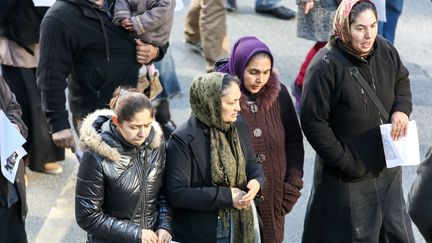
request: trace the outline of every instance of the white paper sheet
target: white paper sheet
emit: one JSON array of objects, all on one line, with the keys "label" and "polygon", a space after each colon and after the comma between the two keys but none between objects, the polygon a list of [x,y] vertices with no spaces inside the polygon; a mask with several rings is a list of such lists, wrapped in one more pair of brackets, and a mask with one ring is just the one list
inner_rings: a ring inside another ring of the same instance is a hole
[{"label": "white paper sheet", "polygon": [[0,108],[0,162],[2,174],[10,181],[14,183],[15,176],[18,166],[19,162],[24,155],[28,153],[21,147],[26,141],[19,132],[7,117],[4,112]]},{"label": "white paper sheet", "polygon": [[36,8],[37,7],[48,7],[52,6],[55,2],[57,0],[33,0],[33,2]]},{"label": "white paper sheet", "polygon": [[419,147],[418,134],[416,123],[414,120],[409,122],[408,129],[408,134],[404,137],[397,141],[394,141],[391,137],[391,124],[385,124],[380,126],[381,134],[384,150],[386,161],[387,168],[390,168],[398,166],[417,165],[420,163]]}]

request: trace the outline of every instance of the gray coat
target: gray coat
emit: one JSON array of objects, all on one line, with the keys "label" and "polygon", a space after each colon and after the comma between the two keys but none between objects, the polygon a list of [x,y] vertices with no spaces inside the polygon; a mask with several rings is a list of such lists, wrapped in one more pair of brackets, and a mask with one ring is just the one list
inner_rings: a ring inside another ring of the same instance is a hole
[{"label": "gray coat", "polygon": [[297,29],[297,37],[319,42],[324,42],[328,41],[329,36],[332,30],[333,18],[338,5],[336,0],[315,0],[314,6],[312,10],[307,14],[304,13],[304,9],[300,3],[312,1],[313,0],[297,0],[297,4],[299,5],[297,16],[298,14]]},{"label": "gray coat", "polygon": [[175,0],[116,0],[113,21],[114,23],[119,25],[124,18],[130,18],[133,24],[133,30],[143,42],[152,44],[158,47],[162,47],[168,43],[171,29],[173,24],[173,18],[175,6]]}]

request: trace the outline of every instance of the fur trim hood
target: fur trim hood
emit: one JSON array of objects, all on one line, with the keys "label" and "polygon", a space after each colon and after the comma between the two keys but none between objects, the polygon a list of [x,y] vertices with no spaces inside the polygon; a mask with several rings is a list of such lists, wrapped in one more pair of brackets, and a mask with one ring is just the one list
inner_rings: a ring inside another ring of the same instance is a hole
[{"label": "fur trim hood", "polygon": [[[259,93],[256,94],[256,102],[258,106],[262,109],[267,110],[275,103],[278,97],[281,90],[281,84],[278,75],[274,70],[271,74],[268,82]],[[242,91],[241,100],[241,109],[244,110],[248,110],[249,108],[247,103],[248,99],[247,95],[243,92]]]},{"label": "fur trim hood", "polygon": [[[110,146],[105,140],[101,134],[102,132],[102,125],[109,121],[114,114],[112,110],[106,109],[102,109],[88,115],[83,121],[80,130],[80,143],[79,145],[82,150],[89,149],[94,151],[101,156],[107,159],[112,161],[116,161],[120,159],[121,155],[118,147],[114,146]],[[159,124],[155,120],[152,124],[154,134],[149,146],[150,149],[156,149],[160,147],[163,143],[163,133]]]}]

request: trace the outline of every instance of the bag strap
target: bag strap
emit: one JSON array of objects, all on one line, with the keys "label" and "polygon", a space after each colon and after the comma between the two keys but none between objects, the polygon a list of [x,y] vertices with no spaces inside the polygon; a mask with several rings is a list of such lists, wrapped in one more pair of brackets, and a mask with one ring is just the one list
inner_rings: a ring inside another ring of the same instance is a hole
[{"label": "bag strap", "polygon": [[384,121],[387,122],[389,121],[389,114],[380,100],[374,91],[361,74],[358,70],[358,68],[351,63],[347,58],[343,56],[337,48],[326,46],[326,48],[336,55],[341,62],[342,62],[349,72],[360,84],[372,101],[379,112]]}]

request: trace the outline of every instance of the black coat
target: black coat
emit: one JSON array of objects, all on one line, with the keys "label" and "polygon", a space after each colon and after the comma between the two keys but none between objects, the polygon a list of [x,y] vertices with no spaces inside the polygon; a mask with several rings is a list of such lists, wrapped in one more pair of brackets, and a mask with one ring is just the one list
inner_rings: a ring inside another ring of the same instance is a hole
[{"label": "black coat", "polygon": [[[25,137],[27,136],[27,128],[24,123],[21,119],[21,111],[20,106],[15,99],[15,95],[11,92],[4,79],[0,75],[0,108],[11,122],[18,125],[20,129],[21,134]],[[25,171],[25,166],[23,161],[20,161],[16,175],[15,182],[16,187],[18,191],[19,196],[21,205],[21,217],[24,222],[25,218],[28,210],[26,200],[26,193],[24,177]],[[0,171],[0,207],[7,208],[8,188],[8,181]]]},{"label": "black coat", "polygon": [[[165,199],[164,193],[162,188],[165,162],[165,148],[162,131],[158,124],[154,122],[152,131],[141,147],[132,146],[123,139],[116,130],[106,110],[96,112],[87,117],[83,123],[80,132],[81,145],[85,148],[82,162],[80,166],[77,178],[75,207],[76,219],[79,226],[89,233],[89,242],[108,242],[137,243],[141,242],[142,229],[149,229],[155,231],[159,229],[164,229],[171,233],[171,210]],[[142,202],[134,219],[130,221],[141,194],[141,183],[145,187]]]},{"label": "black coat", "polygon": [[[174,233],[173,238],[175,241],[191,243],[216,242],[217,214],[219,208],[232,208],[232,198],[230,188],[213,186],[211,180],[210,141],[208,127],[192,116],[188,121],[174,131],[168,143],[167,153],[166,182],[167,195],[169,203],[174,207],[173,226]],[[244,123],[236,121],[236,125],[247,164],[246,171],[248,180],[254,179],[258,180],[262,189],[264,184],[264,174],[261,165],[258,161],[251,147],[247,132],[247,128]]]},{"label": "black coat", "polygon": [[[58,0],[47,12],[41,24],[40,49],[40,60],[37,72],[37,80],[41,93],[42,103],[53,132],[59,131],[70,127],[68,120],[68,113],[65,107],[65,100],[64,89],[68,86],[70,111],[75,115],[81,118],[96,110],[107,106],[114,91],[119,85],[136,87],[138,77],[138,71],[141,66],[136,60],[136,43],[129,33],[122,28],[113,24],[108,13],[95,4],[87,0]],[[160,48],[160,55],[156,61],[162,58],[166,50],[167,46]],[[70,73],[72,78],[65,82]]]},{"label": "black coat", "polygon": [[[375,176],[385,167],[385,160],[379,127],[381,123],[378,112],[371,100],[359,84],[349,72],[345,70],[343,63],[332,53],[326,48],[322,48],[314,57],[306,73],[302,99],[301,120],[303,132],[311,145],[317,153],[318,159],[323,166],[325,170],[340,178],[351,180]],[[408,71],[401,61],[397,51],[389,42],[378,36],[374,46],[374,52],[366,59],[361,59],[347,53],[338,40],[336,46],[359,70],[364,77],[375,89],[377,95],[390,115],[396,111],[401,111],[409,116],[412,110],[410,83],[408,76]]]},{"label": "black coat", "polygon": [[39,32],[40,24],[45,13],[48,9],[48,7],[35,7],[32,0],[1,0],[0,17],[0,36],[4,36],[8,39],[13,41],[27,50],[32,55],[33,51],[26,47],[29,45],[34,44],[39,42]]}]

